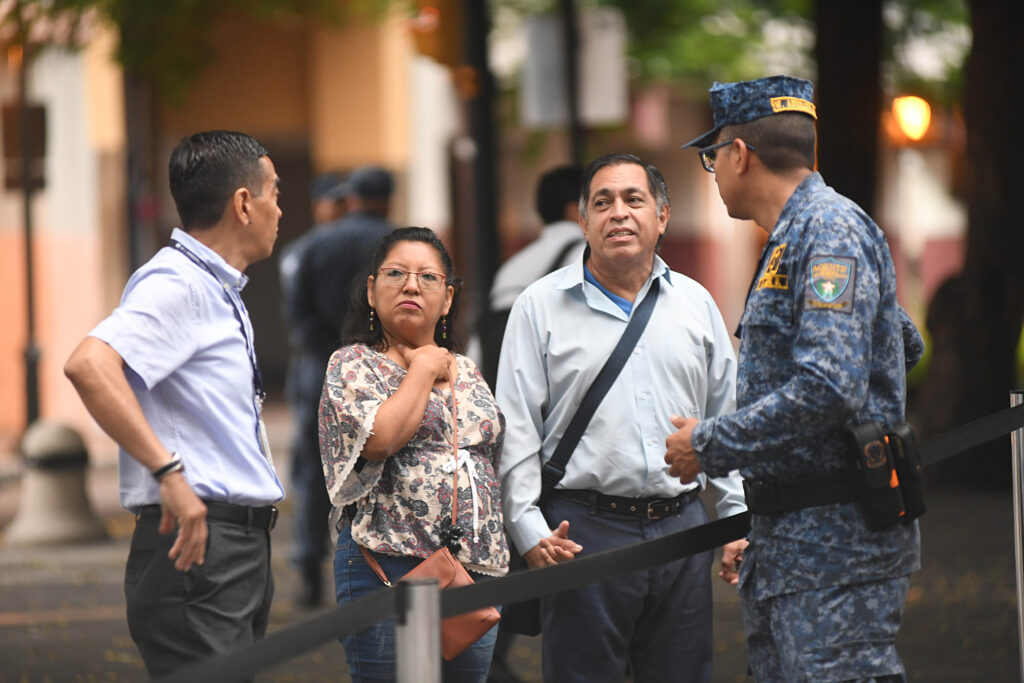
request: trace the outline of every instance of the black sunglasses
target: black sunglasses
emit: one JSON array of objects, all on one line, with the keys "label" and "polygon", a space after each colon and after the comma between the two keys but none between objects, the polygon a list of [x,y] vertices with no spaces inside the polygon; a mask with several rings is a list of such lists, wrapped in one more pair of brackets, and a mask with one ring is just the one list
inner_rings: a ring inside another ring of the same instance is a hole
[{"label": "black sunglasses", "polygon": [[[699,149],[698,154],[702,165],[705,170],[710,173],[715,173],[715,162],[717,154],[716,150],[723,147],[730,145],[738,139],[735,137],[725,141]],[[751,151],[756,151],[756,147],[746,143],[746,148]]]}]

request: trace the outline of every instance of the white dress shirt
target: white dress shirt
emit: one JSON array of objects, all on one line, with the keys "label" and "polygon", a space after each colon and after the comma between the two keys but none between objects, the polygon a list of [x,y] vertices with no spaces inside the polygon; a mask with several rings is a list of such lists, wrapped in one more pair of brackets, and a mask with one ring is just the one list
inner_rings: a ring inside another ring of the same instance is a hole
[{"label": "white dress shirt", "polygon": [[[662,279],[659,299],[646,328],[626,364],[595,413],[574,452],[558,488],[594,490],[603,494],[630,497],[671,497],[708,482],[702,473],[698,483],[685,486],[667,472],[665,439],[676,430],[669,419],[672,414],[700,419],[734,411],[736,359],[722,317],[710,294],[693,280],[671,270],[655,255],[652,273],[634,302],[643,301],[655,276]],[[519,552],[525,552],[552,533],[537,504],[541,489],[541,465],[550,458],[583,397],[624,331],[630,317],[593,284],[584,280],[583,258],[530,285],[514,303],[504,337],[495,397],[507,419],[506,441],[499,462],[505,524]],[[716,508],[720,517],[746,510],[739,473],[733,472],[727,477],[709,480],[717,492]]]},{"label": "white dress shirt", "polygon": [[[258,418],[254,392],[253,363],[249,360],[254,332],[239,292],[249,279],[189,234],[176,228],[171,235],[209,268],[210,272],[173,247],[165,247],[129,278],[118,308],[89,333],[112,347],[126,363],[125,374],[151,426],[166,450],[179,453],[185,465],[184,477],[200,498],[238,504],[262,506],[281,500],[285,494],[268,453],[264,453],[257,432]],[[121,449],[119,461],[121,505],[128,509],[160,502],[159,487],[147,469]]]}]

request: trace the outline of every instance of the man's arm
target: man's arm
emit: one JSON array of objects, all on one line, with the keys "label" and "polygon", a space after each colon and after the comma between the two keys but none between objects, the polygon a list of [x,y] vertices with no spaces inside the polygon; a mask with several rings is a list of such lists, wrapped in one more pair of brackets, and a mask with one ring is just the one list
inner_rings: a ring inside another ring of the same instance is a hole
[{"label": "man's arm", "polygon": [[[103,430],[140,464],[152,471],[170,462],[171,458],[148,422],[124,374],[124,361],[114,349],[98,338],[88,337],[80,343],[66,363],[64,370],[89,412]],[[160,494],[163,513],[159,528],[161,533],[170,533],[176,521],[180,532],[168,555],[179,571],[187,571],[194,564],[203,564],[208,531],[205,521],[206,508],[188,484],[182,472],[174,472],[163,477],[160,483]]]},{"label": "man's arm", "polygon": [[504,519],[512,541],[521,551],[529,567],[539,567],[571,559],[583,548],[568,538],[568,522],[564,521],[552,532],[537,504],[541,490],[541,452],[544,424],[541,408],[549,403],[546,369],[539,346],[540,339],[526,306],[521,298],[513,307],[503,341],[495,393],[498,403],[506,417],[506,437],[499,463]]}]

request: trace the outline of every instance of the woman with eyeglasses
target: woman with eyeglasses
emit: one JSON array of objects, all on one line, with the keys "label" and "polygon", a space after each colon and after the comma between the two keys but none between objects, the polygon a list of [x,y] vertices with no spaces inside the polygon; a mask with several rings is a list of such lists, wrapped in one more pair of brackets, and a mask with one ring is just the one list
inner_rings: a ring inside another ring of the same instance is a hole
[{"label": "woman with eyeglasses", "polygon": [[[386,587],[367,561],[365,547],[390,581],[396,581],[445,544],[476,579],[507,573],[508,551],[504,534],[496,461],[504,435],[504,418],[472,359],[455,352],[459,345],[454,328],[460,283],[453,275],[451,260],[443,244],[430,229],[411,227],[392,231],[378,244],[365,285],[359,287],[345,323],[344,346],[331,355],[320,405],[320,443],[326,483],[333,507],[330,521],[337,534],[334,577],[339,606]],[[342,640],[353,681],[395,680],[394,624],[391,619]],[[461,654],[443,664],[445,681],[486,681],[497,629],[493,629]],[[453,521],[451,491],[458,467],[458,515]],[[452,397],[458,418],[458,448],[453,448]]]}]

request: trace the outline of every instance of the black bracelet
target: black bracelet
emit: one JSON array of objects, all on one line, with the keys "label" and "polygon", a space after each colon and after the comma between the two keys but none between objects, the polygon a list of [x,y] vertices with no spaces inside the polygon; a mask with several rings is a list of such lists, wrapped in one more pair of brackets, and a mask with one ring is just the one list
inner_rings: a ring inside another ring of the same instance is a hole
[{"label": "black bracelet", "polygon": [[154,479],[159,482],[170,473],[182,471],[184,470],[184,464],[177,453],[172,453],[172,457],[171,461],[155,470],[151,473]]}]

